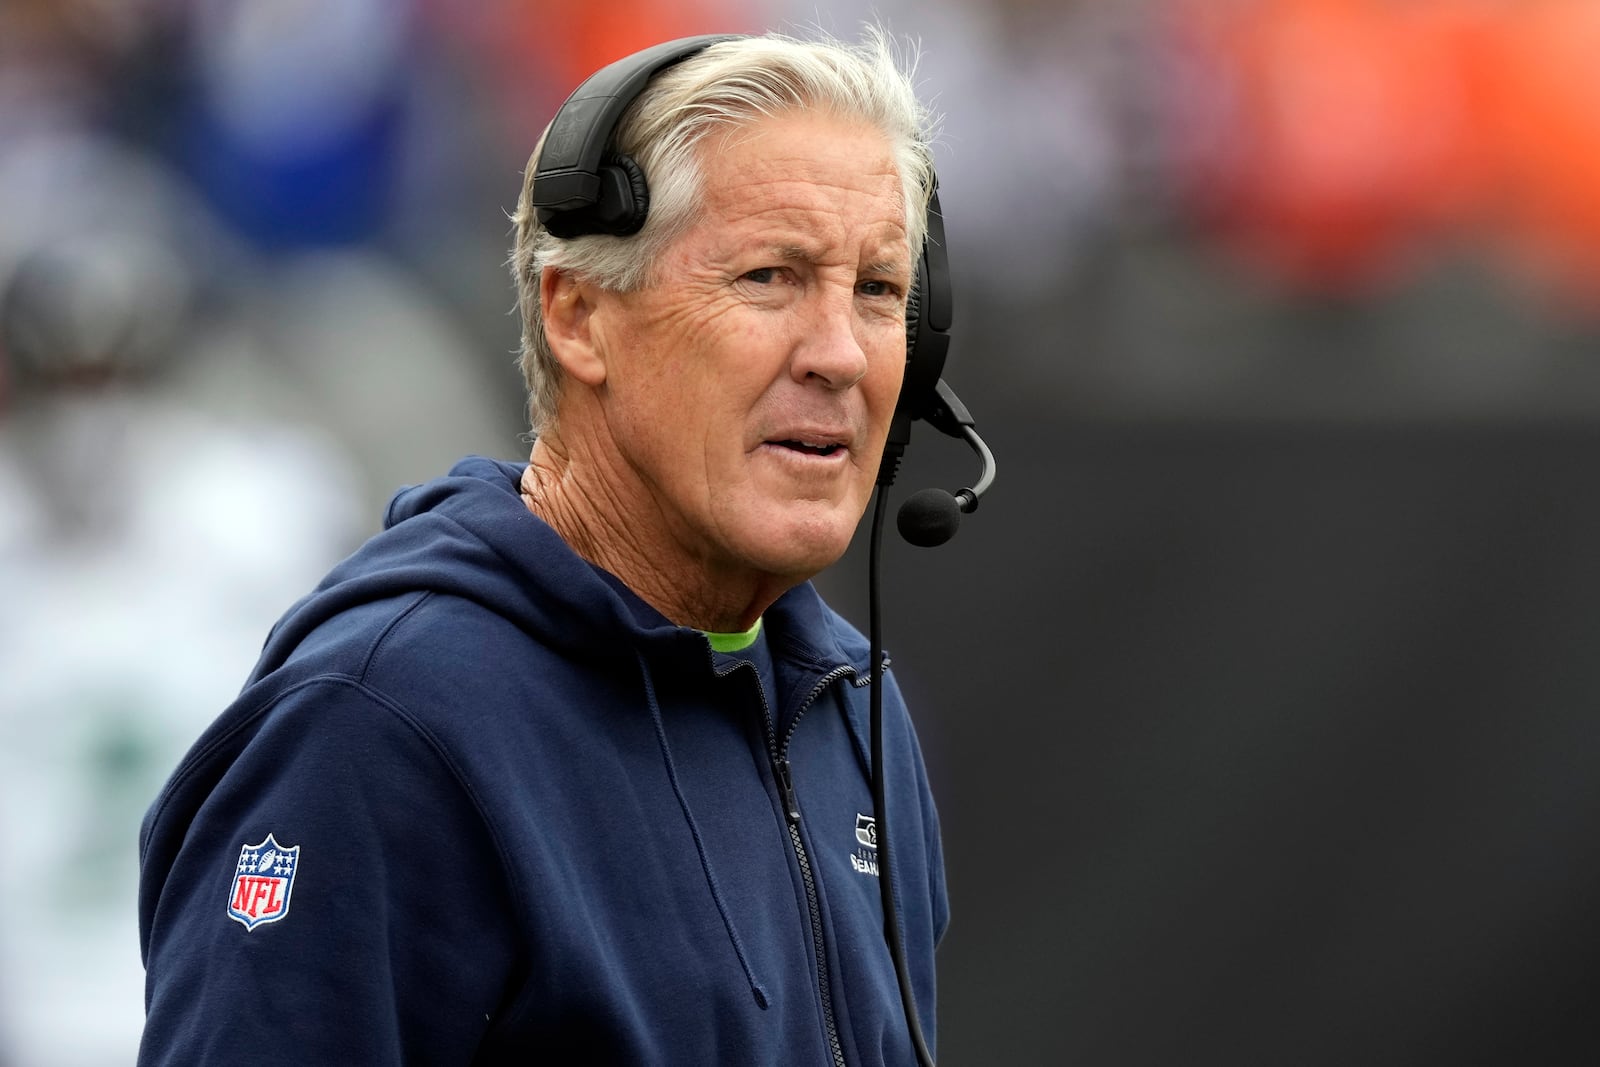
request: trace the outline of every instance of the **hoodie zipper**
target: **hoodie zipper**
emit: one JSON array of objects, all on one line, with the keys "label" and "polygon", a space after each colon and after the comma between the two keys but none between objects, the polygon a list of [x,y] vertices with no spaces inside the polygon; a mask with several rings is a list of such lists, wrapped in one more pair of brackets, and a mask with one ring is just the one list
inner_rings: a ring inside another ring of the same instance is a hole
[{"label": "hoodie zipper", "polygon": [[833,1007],[822,919],[814,871],[801,835],[799,825],[801,817],[793,784],[792,769],[787,753],[788,745],[802,716],[828,686],[840,678],[853,675],[855,669],[841,665],[822,677],[798,707],[792,722],[780,743],[777,737],[773,716],[763,688],[759,687],[773,772],[780,789],[790,841],[799,865],[806,896],[817,967],[817,976],[826,1035],[834,1067],[847,1067]]}]

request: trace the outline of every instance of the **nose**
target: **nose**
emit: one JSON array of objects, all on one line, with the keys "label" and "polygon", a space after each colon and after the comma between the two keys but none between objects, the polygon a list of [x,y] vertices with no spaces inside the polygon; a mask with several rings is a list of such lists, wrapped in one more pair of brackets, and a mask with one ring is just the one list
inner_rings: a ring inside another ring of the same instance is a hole
[{"label": "nose", "polygon": [[859,331],[861,326],[851,297],[848,293],[844,299],[818,300],[795,351],[791,366],[792,377],[803,384],[818,383],[831,390],[844,391],[854,386],[867,375],[868,359]]}]

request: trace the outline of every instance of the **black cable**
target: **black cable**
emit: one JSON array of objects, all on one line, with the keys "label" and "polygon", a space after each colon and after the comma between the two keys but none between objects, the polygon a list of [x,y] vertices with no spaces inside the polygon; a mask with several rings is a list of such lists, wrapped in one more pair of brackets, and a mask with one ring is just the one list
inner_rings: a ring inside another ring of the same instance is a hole
[{"label": "black cable", "polygon": [[[895,970],[909,1032],[920,1067],[934,1067],[934,1061],[923,1036],[900,932],[888,828],[888,805],[886,796],[883,724],[883,656],[879,573],[883,521],[889,484],[880,476],[869,544],[870,711],[872,787],[876,815],[877,859],[886,939]],[[889,481],[898,462],[898,455],[893,465],[886,463]]]}]

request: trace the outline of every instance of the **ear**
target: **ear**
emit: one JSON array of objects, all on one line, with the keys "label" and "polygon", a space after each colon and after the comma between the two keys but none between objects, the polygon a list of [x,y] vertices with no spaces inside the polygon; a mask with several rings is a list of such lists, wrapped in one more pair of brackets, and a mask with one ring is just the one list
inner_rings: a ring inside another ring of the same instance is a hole
[{"label": "ear", "polygon": [[594,291],[592,287],[553,267],[545,267],[540,277],[540,296],[545,334],[553,354],[565,373],[580,383],[593,387],[603,384],[606,377],[605,361],[595,345],[591,329],[591,313],[594,307]]}]

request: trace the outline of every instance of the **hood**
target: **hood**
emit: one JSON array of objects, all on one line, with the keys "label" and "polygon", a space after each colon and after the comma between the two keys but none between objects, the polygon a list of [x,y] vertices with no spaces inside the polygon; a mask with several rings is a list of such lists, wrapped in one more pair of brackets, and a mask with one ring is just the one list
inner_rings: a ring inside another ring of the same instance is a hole
[{"label": "hood", "polygon": [[[552,528],[526,508],[520,496],[520,480],[526,465],[473,456],[459,461],[445,477],[400,490],[389,504],[381,531],[335,568],[279,621],[270,634],[254,677],[276,670],[312,630],[344,611],[366,603],[419,592],[431,592],[469,599],[508,619],[549,647],[582,659],[666,655],[681,663],[686,652],[704,660],[706,644],[699,631],[673,624],[610,573],[577,555]],[[865,672],[868,652],[862,636],[826,607],[808,582],[787,592],[767,613],[768,630],[797,657],[820,664],[848,663]]]},{"label": "hood", "polygon": [[468,599],[510,620],[551,647],[572,655],[633,655],[617,635],[623,632],[646,644],[699,638],[694,631],[675,626],[605,571],[576,555],[553,529],[527,509],[520,496],[520,478],[526,465],[470,456],[457,463],[447,476],[398,491],[386,511],[383,530],[334,568],[313,591],[293,606],[272,630],[254,676],[259,677],[279,667],[308,634],[338,614],[363,604],[424,591]]}]

